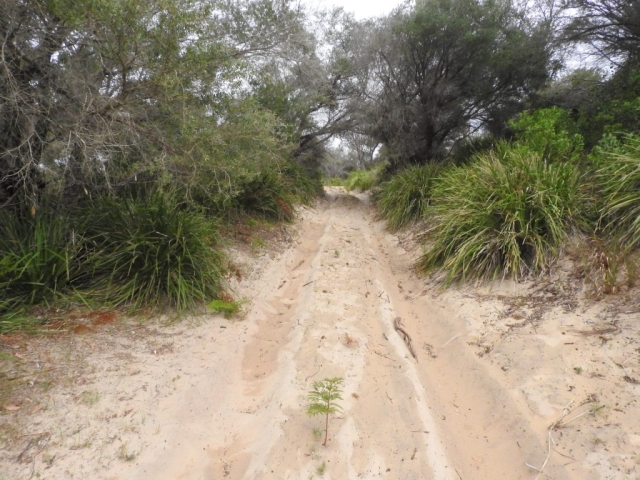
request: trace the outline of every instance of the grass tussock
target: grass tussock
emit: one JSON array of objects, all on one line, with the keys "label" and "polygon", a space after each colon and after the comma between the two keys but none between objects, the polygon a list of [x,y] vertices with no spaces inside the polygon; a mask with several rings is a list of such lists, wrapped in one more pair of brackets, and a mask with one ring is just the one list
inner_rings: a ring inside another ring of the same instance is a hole
[{"label": "grass tussock", "polygon": [[423,218],[431,201],[433,188],[437,177],[442,168],[434,163],[421,166],[415,166],[402,171],[381,185],[375,197],[376,204],[382,217],[387,221],[388,228],[392,231],[396,231],[410,224]]},{"label": "grass tussock", "polygon": [[88,290],[89,296],[114,305],[157,306],[164,302],[178,310],[184,310],[216,297],[222,292],[224,282],[223,255],[220,249],[217,225],[198,211],[186,208],[171,195],[157,192],[145,199],[103,199],[95,204],[87,211],[92,214],[84,221],[83,230],[89,258],[83,266],[89,277]]},{"label": "grass tussock", "polygon": [[0,314],[6,318],[20,319],[22,310],[32,305],[53,303],[58,296],[72,285],[78,275],[76,259],[80,253],[80,246],[69,226],[69,219],[64,215],[56,215],[52,207],[44,210],[33,210],[15,214],[0,209],[0,289],[3,293],[0,299]]},{"label": "grass tussock", "polygon": [[363,192],[371,189],[375,184],[375,171],[371,170],[357,170],[349,173],[349,175],[345,182],[345,186],[348,191],[359,190]]},{"label": "grass tussock", "polygon": [[503,145],[495,151],[478,155],[469,165],[448,170],[434,189],[431,215],[435,222],[429,232],[431,245],[419,260],[418,267],[423,273],[441,269],[444,273],[446,282],[461,280],[510,276],[521,277],[531,273],[544,271],[556,257],[562,243],[571,231],[583,221],[583,208],[587,204],[581,183],[581,172],[572,163],[551,163],[544,161],[540,154]]},{"label": "grass tussock", "polygon": [[598,156],[597,162],[598,168],[596,174],[602,196],[601,226],[606,235],[614,237],[618,240],[623,250],[629,251],[640,245],[640,137],[634,136],[626,138],[624,143],[616,145],[609,151],[601,152]]}]

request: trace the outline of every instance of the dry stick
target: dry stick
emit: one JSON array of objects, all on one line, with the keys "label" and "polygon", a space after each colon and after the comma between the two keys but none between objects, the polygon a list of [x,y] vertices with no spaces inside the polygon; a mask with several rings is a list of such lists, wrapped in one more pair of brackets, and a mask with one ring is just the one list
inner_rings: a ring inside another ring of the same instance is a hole
[{"label": "dry stick", "polygon": [[394,326],[395,330],[399,332],[414,359],[418,362],[418,359],[412,345],[412,341],[411,337],[408,333],[403,327],[402,321],[400,317],[396,317],[394,321]]},{"label": "dry stick", "polygon": [[464,334],[459,334],[453,337],[443,345],[442,346],[441,348],[443,348],[456,339],[462,336]]},{"label": "dry stick", "polygon": [[321,364],[320,366],[316,372],[311,375],[310,375],[305,378],[305,382],[309,380],[309,379],[313,377],[321,370],[322,366]]},{"label": "dry stick", "polygon": [[560,418],[549,427],[548,432],[548,453],[546,458],[541,468],[539,469],[530,464],[525,462],[526,466],[535,470],[538,471],[538,475],[537,475],[535,480],[539,478],[547,464],[552,450],[551,444],[553,441],[554,447],[556,444],[552,437],[551,433],[560,422],[570,413],[569,408],[574,401],[573,399],[563,408],[563,412]]}]

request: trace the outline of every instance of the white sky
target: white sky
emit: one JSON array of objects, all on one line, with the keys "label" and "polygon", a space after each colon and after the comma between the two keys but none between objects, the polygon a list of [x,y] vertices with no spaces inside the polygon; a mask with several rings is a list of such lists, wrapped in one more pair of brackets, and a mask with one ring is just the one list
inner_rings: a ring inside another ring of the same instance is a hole
[{"label": "white sky", "polygon": [[312,7],[318,6],[322,7],[341,6],[347,11],[353,12],[358,20],[370,17],[374,17],[390,13],[396,7],[405,1],[403,0],[306,0],[305,3]]}]

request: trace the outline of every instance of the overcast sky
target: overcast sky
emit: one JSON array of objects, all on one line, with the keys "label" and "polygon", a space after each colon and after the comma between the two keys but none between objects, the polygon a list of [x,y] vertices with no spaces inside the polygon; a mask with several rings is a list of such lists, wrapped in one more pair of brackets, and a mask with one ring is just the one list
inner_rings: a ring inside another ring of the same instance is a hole
[{"label": "overcast sky", "polygon": [[380,16],[388,13],[403,2],[403,0],[306,0],[307,4],[313,7],[318,6],[323,6],[328,7],[333,5],[337,6],[341,6],[347,11],[353,12],[358,20],[370,17]]}]

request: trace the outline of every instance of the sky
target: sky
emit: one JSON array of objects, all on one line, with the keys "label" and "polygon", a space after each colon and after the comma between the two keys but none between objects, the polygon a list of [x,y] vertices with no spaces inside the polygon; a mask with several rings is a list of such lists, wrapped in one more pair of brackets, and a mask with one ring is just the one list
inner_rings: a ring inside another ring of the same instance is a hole
[{"label": "sky", "polygon": [[347,11],[354,12],[356,19],[360,20],[365,18],[378,16],[389,13],[397,6],[404,2],[404,0],[306,0],[306,3],[311,6],[322,6],[326,7],[335,6],[341,6]]}]

